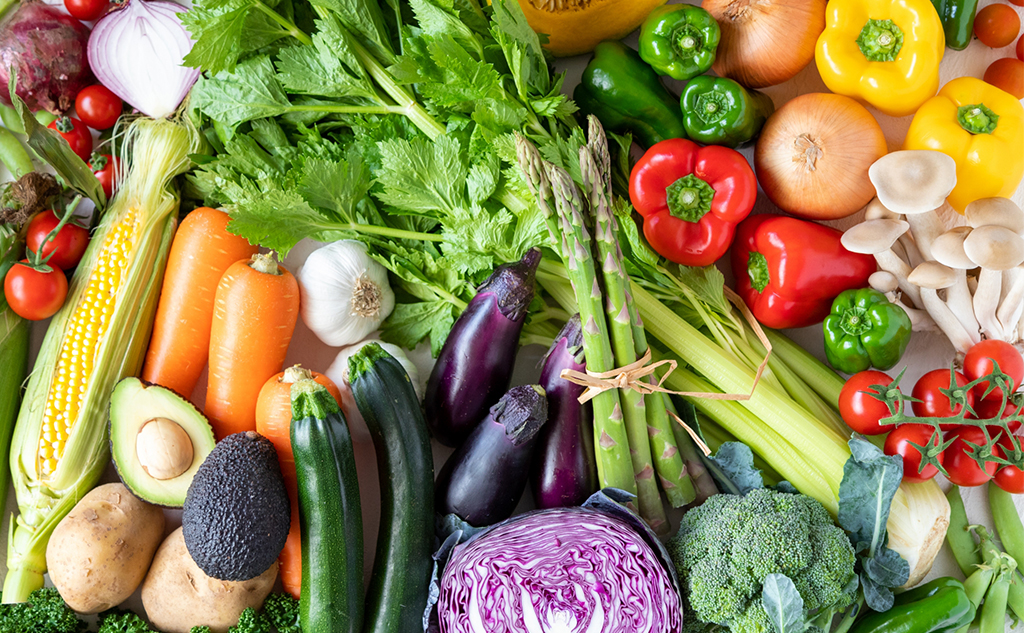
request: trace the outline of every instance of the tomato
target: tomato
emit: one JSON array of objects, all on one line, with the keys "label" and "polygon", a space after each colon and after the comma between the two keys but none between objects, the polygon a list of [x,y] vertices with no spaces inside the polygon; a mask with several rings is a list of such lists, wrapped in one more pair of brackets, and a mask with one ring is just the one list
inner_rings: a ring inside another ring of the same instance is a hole
[{"label": "tomato", "polygon": [[[903,460],[903,479],[910,482],[922,482],[933,478],[940,470],[932,463],[927,463],[922,470],[922,454],[913,444],[924,447],[942,445],[942,433],[936,433],[934,428],[925,424],[902,424],[890,432],[885,441],[883,450],[886,455],[899,455]],[[940,464],[943,462],[943,452],[936,457]]]},{"label": "tomato", "polygon": [[1024,7],[1024,0],[1008,0],[1011,4]]},{"label": "tomato", "polygon": [[74,152],[84,161],[88,162],[92,152],[93,142],[91,134],[88,128],[81,120],[71,117],[62,117],[49,124],[48,128],[58,131],[63,138],[68,142]]},{"label": "tomato", "polygon": [[[965,452],[972,449],[966,442],[981,445],[985,444],[985,434],[979,427],[965,426],[945,434],[947,439],[954,439],[953,443],[944,451],[943,464],[948,473],[948,478],[952,483],[965,487],[981,486],[992,478],[999,466],[996,462],[985,462],[985,470],[981,469],[973,458]],[[995,452],[999,453],[996,447]]]},{"label": "tomato", "polygon": [[841,416],[848,426],[857,432],[867,435],[877,435],[885,433],[893,429],[896,425],[879,425],[879,420],[890,416],[890,411],[885,403],[874,398],[867,394],[879,392],[871,389],[871,385],[888,385],[893,381],[888,375],[882,372],[870,370],[857,373],[847,381],[841,391],[839,399],[839,408]]},{"label": "tomato", "polygon": [[52,252],[56,251],[47,263],[62,270],[67,270],[76,266],[79,262],[88,244],[90,239],[88,230],[71,222],[65,224],[52,240],[43,245],[43,242],[49,234],[59,223],[59,219],[53,212],[48,210],[40,213],[33,217],[27,228],[26,245],[28,249],[38,252],[42,245],[43,250],[41,254],[44,258]]},{"label": "tomato", "polygon": [[108,6],[108,0],[64,0],[64,4],[67,11],[74,17],[82,21],[92,21],[97,19],[105,13]]},{"label": "tomato", "polygon": [[[922,402],[912,402],[912,407],[915,417],[950,417],[960,414],[963,409],[963,404],[958,404],[955,410],[951,410],[949,398],[939,389],[948,389],[950,385],[950,371],[945,369],[937,369],[924,374],[915,385],[912,393],[913,397]],[[955,372],[956,385],[962,387],[970,381],[960,372]],[[974,394],[972,389],[966,393],[966,401],[969,406],[974,407]],[[945,424],[941,425],[943,431],[953,429],[960,424]]]},{"label": "tomato", "polygon": [[993,478],[994,483],[1003,490],[1012,494],[1024,494],[1024,471],[1014,466],[1003,465],[996,473]]},{"label": "tomato", "polygon": [[117,178],[120,174],[121,162],[119,158],[108,154],[101,154],[97,155],[93,155],[92,161],[88,167],[93,170],[101,185],[108,200],[111,198],[116,188]]},{"label": "tomato", "polygon": [[[1018,40],[1016,46],[1016,56],[1018,60],[1024,61],[1024,34]],[[1024,0],[1020,1],[1024,2]]]},{"label": "tomato", "polygon": [[[965,356],[963,366],[963,374],[972,381],[993,371],[993,359],[999,366],[1000,370],[1012,378],[1014,392],[1019,387],[1024,376],[1024,359],[1012,345],[1003,341],[992,339],[988,339],[976,344],[970,348]],[[980,400],[988,386],[988,380],[974,387],[976,400]],[[1002,389],[997,388],[987,397],[992,398],[1003,398]]]},{"label": "tomato", "polygon": [[48,272],[42,272],[26,265],[16,264],[8,272],[4,281],[4,290],[7,301],[12,310],[20,316],[29,320],[40,320],[52,316],[63,305],[68,289],[67,279],[62,271],[51,267]]},{"label": "tomato", "polygon": [[1007,57],[994,61],[984,73],[984,81],[1012,95],[1018,99],[1024,99],[1024,61],[1014,58]]},{"label": "tomato", "polygon": [[[974,406],[975,414],[973,417],[980,420],[991,419],[997,415],[1001,403],[1001,399],[991,398],[976,402]],[[1017,414],[1018,407],[1011,402],[1007,402],[1001,418],[1007,418]],[[1021,428],[1022,422],[1018,420],[1009,421],[1008,425],[1011,431],[1015,432]]]},{"label": "tomato", "polygon": [[123,105],[121,99],[106,87],[100,84],[95,84],[82,89],[77,95],[75,103],[75,109],[78,116],[86,125],[97,130],[106,130],[114,125],[121,114]]},{"label": "tomato", "polygon": [[1002,48],[1012,43],[1019,33],[1021,24],[1020,18],[1014,9],[1004,4],[991,4],[978,11],[976,17],[974,27],[974,34],[984,44],[992,48]]}]

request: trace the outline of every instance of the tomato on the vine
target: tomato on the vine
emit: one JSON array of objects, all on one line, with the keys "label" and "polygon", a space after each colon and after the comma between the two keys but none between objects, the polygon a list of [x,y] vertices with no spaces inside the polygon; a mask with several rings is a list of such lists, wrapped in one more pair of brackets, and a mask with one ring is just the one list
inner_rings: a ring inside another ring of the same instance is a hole
[{"label": "tomato on the vine", "polygon": [[[924,374],[917,382],[913,388],[912,397],[921,401],[912,403],[913,414],[918,417],[951,417],[959,415],[964,409],[964,404],[958,404],[955,409],[951,410],[949,397],[939,390],[950,388],[950,371],[945,369],[937,369]],[[962,387],[970,382],[961,372],[955,372],[955,379],[958,387]],[[968,406],[973,407],[975,401],[973,390],[966,392],[965,398]],[[941,429],[945,431],[956,427],[960,424],[941,424]]]},{"label": "tomato on the vine", "polygon": [[1024,99],[1024,61],[1008,57],[995,60],[986,70],[983,76],[985,82],[1002,90],[1012,95],[1017,99]]},{"label": "tomato on the vine", "polygon": [[67,11],[74,17],[82,21],[92,21],[97,19],[104,14],[109,4],[108,0],[64,0],[64,4]]},{"label": "tomato on the vine", "polygon": [[102,84],[95,84],[84,88],[77,94],[75,102],[75,110],[79,118],[88,126],[97,130],[107,130],[115,124],[122,112],[123,104],[121,99]]},{"label": "tomato on the vine", "polygon": [[977,12],[974,25],[974,33],[982,43],[991,48],[1001,48],[1011,44],[1020,31],[1021,23],[1018,13],[1006,4],[990,4]]},{"label": "tomato on the vine", "polygon": [[[1024,61],[1024,35],[1021,35],[1017,42],[1015,51],[1017,59]],[[1021,1],[1024,2],[1024,0]]]},{"label": "tomato on the vine", "polygon": [[44,240],[59,223],[59,219],[53,211],[48,210],[35,215],[28,224],[26,238],[26,245],[29,250],[39,252],[42,246],[41,258],[46,258],[51,252],[55,253],[46,261],[49,265],[62,270],[67,270],[76,266],[79,262],[89,242],[89,233],[87,229],[70,222],[64,225],[51,241],[43,244]]},{"label": "tomato on the vine", "polygon": [[81,120],[71,117],[62,117],[50,123],[48,127],[58,132],[69,144],[72,150],[76,154],[84,161],[88,162],[92,152],[93,144],[93,140],[90,132],[88,128]]},{"label": "tomato on the vine", "polygon": [[839,412],[845,423],[856,432],[866,435],[876,435],[885,433],[893,429],[895,425],[880,425],[879,420],[890,416],[890,412],[885,402],[879,400],[869,395],[878,392],[872,389],[872,385],[888,385],[893,381],[886,373],[873,370],[865,370],[854,375],[844,384],[839,397]]},{"label": "tomato on the vine", "polygon": [[45,272],[36,269],[24,264],[27,260],[21,262],[11,267],[4,278],[4,293],[8,304],[15,313],[28,320],[40,320],[52,316],[64,303],[68,288],[67,280],[62,270],[51,267]]},{"label": "tomato on the vine", "polygon": [[112,197],[116,189],[117,179],[120,174],[121,166],[121,161],[118,157],[107,154],[94,154],[89,166],[93,171],[99,181],[108,200]]},{"label": "tomato on the vine", "polygon": [[[972,381],[992,372],[994,368],[993,361],[998,364],[1000,370],[1011,377],[1013,392],[1019,387],[1024,376],[1024,359],[1014,346],[1004,341],[993,339],[988,339],[976,344],[969,349],[963,361],[963,374]],[[988,381],[984,381],[974,387],[975,399],[981,401],[989,385]],[[990,399],[1000,399],[1004,397],[1001,388],[996,388],[986,397]]]},{"label": "tomato on the vine", "polygon": [[[922,482],[933,478],[939,471],[935,463],[926,463],[922,469],[923,457],[921,451],[914,445],[926,448],[940,446],[943,440],[941,433],[936,433],[932,426],[925,424],[902,424],[889,433],[885,441],[883,450],[886,455],[899,455],[903,460],[903,479],[910,482]],[[941,465],[945,455],[941,452],[935,458]]]},{"label": "tomato on the vine", "polygon": [[[986,420],[996,418],[1003,400],[990,398],[985,400],[977,401],[974,406],[975,415],[970,417],[981,420]],[[1015,415],[1018,411],[1018,407],[1011,402],[1007,402],[1003,411],[1002,418],[1005,419]],[[1008,426],[1012,432],[1017,432],[1022,426],[1022,422],[1018,420],[1013,420],[1008,422]]]},{"label": "tomato on the vine", "polygon": [[[986,460],[984,471],[967,451],[974,451],[967,443],[982,446],[986,443],[985,433],[979,427],[969,426],[964,426],[946,434],[946,439],[954,439],[953,443],[944,451],[943,464],[948,474],[948,478],[952,483],[964,487],[970,487],[982,485],[991,479],[999,467],[998,463]],[[992,451],[999,455],[999,450],[996,446]]]},{"label": "tomato on the vine", "polygon": [[1005,491],[1012,494],[1024,494],[1024,471],[1014,466],[1004,465],[996,473],[993,478],[994,483],[1000,488]]}]

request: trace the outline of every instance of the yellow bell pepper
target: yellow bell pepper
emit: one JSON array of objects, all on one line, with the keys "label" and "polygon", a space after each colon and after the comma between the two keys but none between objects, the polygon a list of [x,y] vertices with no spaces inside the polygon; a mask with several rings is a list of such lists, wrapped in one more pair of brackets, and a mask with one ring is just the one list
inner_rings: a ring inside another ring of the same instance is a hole
[{"label": "yellow bell pepper", "polygon": [[941,20],[930,0],[829,0],[826,11],[826,27],[817,42],[815,53],[816,65],[825,84],[833,92],[866,102],[886,114],[897,117],[912,114],[929,98],[936,94],[939,84],[939,64],[943,56],[945,39]]},{"label": "yellow bell pepper", "polygon": [[1024,154],[1021,150],[1024,139],[1024,108],[1015,97],[974,77],[962,77],[948,82],[936,96],[924,103],[913,119],[904,143],[904,149],[930,149],[944,153],[955,159],[957,183],[946,201],[961,214],[968,204],[979,199],[993,197],[1012,197],[1024,175]]}]

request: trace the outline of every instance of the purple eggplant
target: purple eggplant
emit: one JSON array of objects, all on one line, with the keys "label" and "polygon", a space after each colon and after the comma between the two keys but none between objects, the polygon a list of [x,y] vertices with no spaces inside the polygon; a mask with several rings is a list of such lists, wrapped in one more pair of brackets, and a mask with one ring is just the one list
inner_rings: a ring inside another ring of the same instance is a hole
[{"label": "purple eggplant", "polygon": [[578,314],[570,319],[558,335],[545,357],[539,383],[547,393],[549,419],[540,432],[535,450],[531,478],[533,495],[537,509],[577,506],[583,503],[597,490],[598,484],[593,439],[592,408],[577,401],[584,388],[560,377],[562,369],[585,371],[580,318]]},{"label": "purple eggplant", "polygon": [[474,429],[466,440],[449,458],[442,468],[435,484],[436,509],[442,514],[455,514],[475,527],[490,525],[510,517],[518,504],[527,485],[529,468],[538,433],[548,418],[547,400],[541,387],[537,385],[525,385],[512,388],[493,406],[485,419]]},{"label": "purple eggplant", "polygon": [[433,437],[446,446],[457,447],[486,415],[488,410],[506,391],[510,384],[518,342],[534,292],[534,276],[541,257],[540,250],[535,248],[527,252],[519,262],[498,267],[484,283],[452,328],[428,380],[424,401],[427,425]]}]

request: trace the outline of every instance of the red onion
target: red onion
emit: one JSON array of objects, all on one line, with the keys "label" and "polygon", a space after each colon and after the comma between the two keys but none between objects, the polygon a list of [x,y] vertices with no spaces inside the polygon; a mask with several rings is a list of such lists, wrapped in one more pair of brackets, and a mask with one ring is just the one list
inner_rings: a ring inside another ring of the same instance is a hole
[{"label": "red onion", "polygon": [[38,1],[28,1],[17,7],[0,25],[0,102],[11,105],[8,89],[9,68],[13,66],[17,72],[17,93],[33,111],[43,109],[59,115],[72,108],[77,92],[94,82],[86,58],[86,46],[89,36],[89,29],[74,18]]},{"label": "red onion", "polygon": [[193,41],[183,25],[178,14],[187,10],[176,3],[159,0],[128,0],[121,9],[109,13],[96,24],[88,43],[88,60],[98,80],[126,102],[152,118],[161,118],[169,115],[175,111],[199,76],[200,70],[184,66],[182,62],[192,47]]}]

